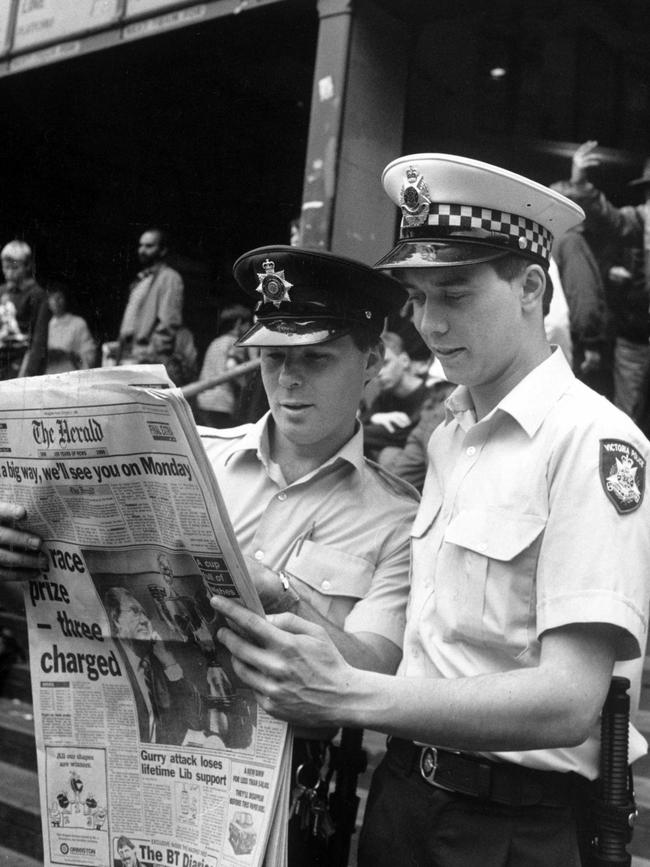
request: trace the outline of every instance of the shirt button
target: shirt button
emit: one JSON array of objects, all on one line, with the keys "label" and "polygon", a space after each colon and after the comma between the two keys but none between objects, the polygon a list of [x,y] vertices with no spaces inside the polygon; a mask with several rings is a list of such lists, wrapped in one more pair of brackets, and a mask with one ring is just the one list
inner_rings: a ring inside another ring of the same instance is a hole
[{"label": "shirt button", "polygon": [[254,557],[257,561],[261,561],[264,557],[264,553],[262,550],[258,550],[254,553]]},{"label": "shirt button", "polygon": [[324,580],[321,584],[321,588],[326,591],[330,590],[331,588],[331,582],[328,580]]},{"label": "shirt button", "polygon": [[466,453],[468,456],[472,456],[475,454],[476,450],[475,446],[471,446],[467,448]]},{"label": "shirt button", "polygon": [[283,492],[279,494],[278,493],[277,499],[282,502],[284,502],[287,498],[287,494]]}]

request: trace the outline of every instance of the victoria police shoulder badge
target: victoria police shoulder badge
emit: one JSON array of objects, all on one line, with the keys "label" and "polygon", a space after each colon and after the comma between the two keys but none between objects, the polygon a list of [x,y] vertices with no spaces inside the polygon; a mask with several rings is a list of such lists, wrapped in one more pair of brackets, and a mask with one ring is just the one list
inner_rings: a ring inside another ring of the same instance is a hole
[{"label": "victoria police shoulder badge", "polygon": [[620,514],[631,512],[639,508],[643,500],[645,488],[645,479],[646,461],[630,443],[616,439],[600,439],[600,477],[603,488],[607,496]]}]

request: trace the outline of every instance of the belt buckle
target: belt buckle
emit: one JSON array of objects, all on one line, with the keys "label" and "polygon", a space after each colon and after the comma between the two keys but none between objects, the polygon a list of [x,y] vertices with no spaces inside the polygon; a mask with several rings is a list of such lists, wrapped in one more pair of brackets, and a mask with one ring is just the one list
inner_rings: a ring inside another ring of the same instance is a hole
[{"label": "belt buckle", "polygon": [[419,764],[421,777],[430,785],[448,791],[454,791],[454,790],[437,782],[435,778],[438,767],[438,751],[436,747],[426,746],[421,749]]}]

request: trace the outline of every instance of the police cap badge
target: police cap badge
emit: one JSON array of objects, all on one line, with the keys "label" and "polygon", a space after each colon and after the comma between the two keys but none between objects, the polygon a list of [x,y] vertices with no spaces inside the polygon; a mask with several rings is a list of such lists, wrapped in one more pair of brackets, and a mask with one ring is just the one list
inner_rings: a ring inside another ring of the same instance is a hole
[{"label": "police cap badge", "polygon": [[239,339],[239,346],[307,345],[327,342],[349,333],[359,323],[369,326],[379,335],[382,331],[385,317],[402,306],[408,297],[406,291],[392,278],[360,262],[319,250],[280,245],[258,248],[245,253],[234,263],[233,274],[240,287],[249,295],[256,297],[255,325]]},{"label": "police cap badge", "polygon": [[444,154],[426,153],[406,156],[393,161],[383,170],[382,181],[386,192],[402,212],[399,243],[374,266],[380,269],[466,265],[486,262],[512,251],[548,268],[553,238],[584,220],[584,213],[576,204],[549,188],[526,178],[495,166],[467,158]]}]

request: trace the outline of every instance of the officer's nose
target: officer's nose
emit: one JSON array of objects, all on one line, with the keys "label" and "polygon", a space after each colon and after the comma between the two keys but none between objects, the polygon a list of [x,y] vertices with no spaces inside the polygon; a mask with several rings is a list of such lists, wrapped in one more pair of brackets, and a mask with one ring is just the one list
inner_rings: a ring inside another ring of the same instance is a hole
[{"label": "officer's nose", "polygon": [[449,329],[449,324],[448,319],[444,305],[438,303],[435,299],[427,298],[423,308],[422,308],[418,328],[423,336],[432,335],[443,335],[447,333]]},{"label": "officer's nose", "polygon": [[302,380],[299,367],[296,362],[291,359],[286,358],[281,368],[278,381],[281,387],[286,388],[294,388],[301,384]]}]

